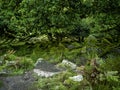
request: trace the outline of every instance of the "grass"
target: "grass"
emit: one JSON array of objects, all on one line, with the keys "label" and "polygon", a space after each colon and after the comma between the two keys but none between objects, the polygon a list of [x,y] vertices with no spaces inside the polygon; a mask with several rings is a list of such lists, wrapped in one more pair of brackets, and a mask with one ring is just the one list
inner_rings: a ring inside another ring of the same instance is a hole
[{"label": "grass", "polygon": [[[83,61],[86,68],[88,68],[84,76],[85,80],[83,82],[77,83],[73,81],[70,81],[69,78],[71,76],[76,75],[76,73],[71,71],[68,71],[55,76],[50,78],[42,78],[38,80],[37,87],[42,89],[44,90],[48,90],[49,87],[49,90],[90,90],[91,87],[94,90],[120,90],[120,82],[114,81],[114,75],[111,75],[112,79],[108,78],[104,74],[105,72],[110,71],[118,71],[118,73],[116,76],[120,77],[119,73],[120,73],[119,67],[120,65],[119,61],[120,59],[119,55],[114,57],[110,57],[112,55],[108,55],[109,57],[108,57],[104,60],[101,59],[103,58],[98,57],[99,55],[95,52],[89,53],[90,51],[88,53],[85,47],[80,44],[75,42],[72,42],[68,44],[64,43],[60,43],[57,45],[52,44],[48,43],[43,43],[47,45],[44,46],[43,44],[27,45],[22,46],[18,47],[14,47],[14,48],[9,50],[6,52],[3,53],[7,55],[4,59],[5,62],[0,68],[5,67],[3,68],[8,68],[11,70],[13,70],[13,73],[14,75],[23,73],[27,70],[31,70],[33,67],[38,58],[42,58],[52,63],[56,64],[60,63],[63,59],[67,59],[73,62],[79,66],[83,64]],[[96,75],[100,76],[102,73],[105,79],[102,81],[100,81],[100,78],[95,78],[94,80],[98,82],[94,83],[96,85],[92,85],[91,81],[89,81],[93,72],[94,68],[93,70],[94,65],[92,68],[88,63],[93,59],[97,59],[100,64],[97,68],[100,72]],[[15,66],[13,66],[7,67],[5,66],[7,61],[16,61],[20,62]],[[68,46],[72,45],[72,49]],[[102,61],[102,64],[101,61],[99,62],[99,60],[103,60]],[[2,85],[1,81],[0,84],[1,85]],[[88,76],[89,78],[89,79],[87,78]],[[86,63],[87,61],[87,65]],[[89,74],[86,74],[87,73]],[[118,79],[119,81],[119,78]],[[101,83],[102,82],[104,83]],[[111,86],[113,87],[110,87]]]}]

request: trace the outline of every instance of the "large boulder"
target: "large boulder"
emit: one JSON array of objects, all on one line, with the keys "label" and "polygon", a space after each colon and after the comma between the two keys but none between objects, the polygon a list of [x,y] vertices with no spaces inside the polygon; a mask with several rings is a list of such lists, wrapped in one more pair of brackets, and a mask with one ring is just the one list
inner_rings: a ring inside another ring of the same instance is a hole
[{"label": "large boulder", "polygon": [[37,78],[34,77],[33,72],[29,72],[23,75],[15,76],[1,77],[0,76],[0,80],[3,82],[3,86],[1,88],[0,86],[0,90],[38,90],[37,87],[35,87],[34,83],[36,82]]},{"label": "large boulder", "polygon": [[49,77],[59,73],[61,72],[61,69],[57,68],[54,64],[48,63],[50,62],[43,60],[45,59],[39,58],[36,63],[35,65],[35,69],[34,67],[33,72],[37,74],[39,76],[45,77]]}]

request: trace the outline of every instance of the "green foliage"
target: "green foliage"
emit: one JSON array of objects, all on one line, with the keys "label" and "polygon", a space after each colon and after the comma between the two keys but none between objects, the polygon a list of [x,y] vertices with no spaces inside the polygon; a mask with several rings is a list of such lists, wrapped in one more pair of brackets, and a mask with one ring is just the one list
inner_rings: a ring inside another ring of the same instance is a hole
[{"label": "green foliage", "polygon": [[[93,90],[97,90],[106,89],[113,90],[114,87],[116,90],[119,89],[120,82],[119,81],[119,76],[120,78],[119,74],[119,70],[118,67],[119,69],[118,63],[115,63],[116,58],[112,58],[114,57],[110,58],[109,56],[109,58],[105,60],[105,61],[101,59],[96,59],[96,60],[94,59],[89,61],[91,62],[87,63],[89,64],[85,66],[84,74],[85,78],[89,81],[87,82],[90,82],[91,87],[92,85]],[[117,58],[117,62],[119,62],[118,60]],[[119,58],[119,57],[120,56],[116,57]]]},{"label": "green foliage", "polygon": [[[114,58],[111,54],[104,62],[102,65],[102,69],[106,71],[108,70],[111,71],[118,71],[118,73],[120,73],[119,66],[120,68],[119,64],[120,66],[119,60],[120,62],[120,56],[115,56]],[[111,56],[111,57],[110,58],[110,56]]]},{"label": "green foliage", "polygon": [[72,90],[84,89],[88,90],[86,89],[90,87],[89,86],[86,80],[85,80],[81,82],[76,82],[69,79],[69,77],[75,75],[75,73],[71,71],[67,71],[63,72],[55,76],[48,78],[40,78],[38,81],[38,85],[37,83],[38,88],[44,89],[47,90],[45,89],[52,90],[69,90],[67,89]]},{"label": "green foliage", "polygon": [[98,52],[99,46],[97,44],[98,42],[96,37],[92,35],[89,35],[85,40],[84,45],[81,49],[81,53],[85,54],[86,57],[90,60],[94,58],[97,58],[98,56]]},{"label": "green foliage", "polygon": [[4,55],[0,57],[3,57],[3,60],[1,60],[2,63],[0,67],[0,71],[8,70],[6,71],[11,72],[8,74],[14,74],[12,75],[16,74],[20,74],[24,73],[24,71],[32,69],[34,65],[33,60],[29,58],[25,57],[19,57],[14,54],[15,52],[12,50],[9,51]]},{"label": "green foliage", "polygon": [[105,78],[108,82],[115,82],[113,81],[118,82],[119,82],[119,78],[118,80],[119,76],[118,75],[117,77],[118,71],[108,71],[104,74],[106,75],[102,75],[101,73],[100,77],[101,75],[100,79],[101,81],[104,80],[104,76]]},{"label": "green foliage", "polygon": [[[3,54],[3,49],[7,50],[13,49],[17,50],[16,52],[12,51],[9,51],[3,55],[0,59],[3,63],[0,67],[0,71],[6,68],[14,71],[14,73],[21,73],[25,70],[28,70],[33,67],[33,63],[40,57],[50,61],[50,62],[55,63],[61,62],[63,59],[67,59],[80,65],[81,56],[87,58],[86,73],[87,71],[86,77],[93,89],[98,90],[104,89],[108,90],[112,89],[115,90],[119,89],[119,75],[120,71],[119,69],[120,65],[119,61],[120,59],[119,54],[120,54],[119,50],[120,46],[120,30],[119,32],[120,24],[120,14],[119,16],[120,8],[120,1],[118,0],[73,0],[32,0],[0,0],[0,50],[1,48],[0,54]],[[80,88],[80,82],[79,84],[69,81],[67,77],[70,75],[64,75],[59,79],[59,77],[50,79],[50,84],[48,77],[46,80],[40,81],[40,87],[44,89],[49,87],[52,90],[56,89],[57,90],[64,90],[69,89],[73,90],[76,89],[76,90]],[[61,79],[63,80],[63,76],[67,81],[67,87]],[[34,42],[35,39],[31,37],[39,38],[39,42]],[[94,59],[97,64],[90,64]],[[91,75],[95,76],[93,74],[98,75],[93,79],[91,77]],[[13,65],[8,66],[11,62]],[[57,85],[55,84],[56,80],[58,83]],[[74,86],[70,88],[70,85],[74,85]],[[110,88],[111,84],[114,87]],[[30,40],[33,43],[29,43]],[[94,80],[92,82],[89,80]],[[100,58],[104,58],[103,60]]]},{"label": "green foliage", "polygon": [[[22,38],[27,38],[33,35],[45,34],[52,38],[48,40],[56,39],[56,41],[60,42],[62,38],[68,37],[71,33],[70,38],[76,31],[77,33],[75,36],[79,37],[78,36],[78,32],[80,37],[81,36],[88,36],[89,32],[85,32],[86,30],[84,29],[90,29],[87,31],[89,31],[99,37],[100,41],[103,37],[104,35],[105,39],[109,36],[114,37],[113,41],[119,38],[119,34],[116,32],[120,32],[117,29],[120,21],[119,10],[119,1],[115,0],[116,1],[109,1],[91,0],[71,1],[58,1],[56,0],[52,1],[46,0],[48,1],[30,0],[31,1],[24,0],[18,1],[20,0],[12,1],[14,0],[5,1],[1,0],[1,5],[0,3],[1,10],[0,17],[1,23],[0,21],[0,26],[2,33],[0,34],[5,34],[11,38],[11,36],[15,38],[19,38],[24,39]],[[77,32],[76,28],[80,27],[81,30]],[[112,15],[111,10],[114,11]],[[112,9],[115,8],[114,10]]]}]

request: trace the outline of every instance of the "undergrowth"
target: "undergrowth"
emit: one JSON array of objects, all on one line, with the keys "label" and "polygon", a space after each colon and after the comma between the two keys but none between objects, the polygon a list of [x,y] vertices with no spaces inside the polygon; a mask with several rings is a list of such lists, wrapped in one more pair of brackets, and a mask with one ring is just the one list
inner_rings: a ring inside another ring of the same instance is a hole
[{"label": "undergrowth", "polygon": [[[34,84],[39,88],[40,88],[44,90],[120,90],[120,62],[120,56],[115,54],[110,53],[106,53],[106,52],[110,52],[113,48],[110,46],[116,47],[112,44],[111,44],[107,47],[109,48],[102,48],[102,50],[98,40],[93,36],[92,35],[85,39],[85,42],[84,42],[80,44],[76,42],[72,42],[68,43],[62,42],[57,45],[56,45],[49,43],[43,43],[46,44],[45,46],[41,44],[37,43],[37,44],[22,46],[18,48],[17,47],[13,48],[12,49],[7,51],[2,55],[1,54],[0,60],[2,63],[0,67],[0,71],[7,69],[13,73],[15,75],[24,73],[25,71],[32,70],[33,66],[34,68],[34,63],[36,62],[38,58],[43,58],[48,61],[55,64],[61,63],[63,59],[66,59],[76,64],[77,64],[78,67],[84,66],[83,72],[82,75],[84,76],[84,80],[80,82],[75,82],[69,79],[69,77],[79,74],[77,72],[69,71],[67,71],[49,78],[41,78],[39,79],[37,84]],[[105,52],[103,57],[103,54],[101,54],[102,51]],[[104,41],[105,43],[109,43],[108,41]]]}]

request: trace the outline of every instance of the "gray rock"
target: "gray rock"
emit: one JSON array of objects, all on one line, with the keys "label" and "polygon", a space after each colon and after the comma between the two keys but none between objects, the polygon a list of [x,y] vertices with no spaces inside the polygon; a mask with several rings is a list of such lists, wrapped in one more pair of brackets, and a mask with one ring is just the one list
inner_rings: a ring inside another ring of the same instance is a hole
[{"label": "gray rock", "polygon": [[[1,77],[1,79],[3,82],[4,86],[0,88],[0,90],[36,90],[38,89],[34,86],[32,85],[36,82],[36,78],[33,76],[33,72],[29,72],[24,75],[14,76],[5,77]],[[27,76],[27,80],[26,78]]]},{"label": "gray rock", "polygon": [[74,81],[79,82],[83,80],[83,75],[75,75],[77,76],[70,77],[68,78]]},{"label": "gray rock", "polygon": [[0,90],[9,90],[3,86],[4,87],[0,87]]},{"label": "gray rock", "polygon": [[55,65],[48,62],[41,58],[39,58],[36,63],[35,65],[35,69],[33,69],[33,72],[37,74],[39,76],[45,77],[49,77],[59,73],[61,72],[61,69],[57,68]]},{"label": "gray rock", "polygon": [[[25,74],[17,76],[12,76],[2,77],[1,75],[0,79],[3,83],[4,84],[1,88],[0,86],[0,90],[40,90],[42,89],[38,89],[34,83],[37,83],[38,78],[41,78],[37,76],[47,77],[49,77],[59,73],[61,72],[61,69],[57,68],[55,65],[50,63],[46,61],[41,58],[39,58],[35,65],[35,68],[31,71],[25,73]],[[11,64],[14,64],[14,62],[11,62]],[[36,77],[35,75],[37,74],[37,75]]]},{"label": "gray rock", "polygon": [[72,69],[76,69],[77,65],[69,61],[64,59],[61,64],[65,66],[70,67]]},{"label": "gray rock", "polygon": [[44,71],[53,72],[57,72],[61,70],[59,69],[53,64],[49,63],[49,62],[44,60],[40,58],[41,59],[37,59],[39,60],[35,63],[35,69],[39,69]]},{"label": "gray rock", "polygon": [[56,74],[61,73],[59,72],[53,72],[43,71],[39,69],[35,69],[33,70],[38,76],[45,77],[50,77]]}]

